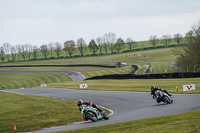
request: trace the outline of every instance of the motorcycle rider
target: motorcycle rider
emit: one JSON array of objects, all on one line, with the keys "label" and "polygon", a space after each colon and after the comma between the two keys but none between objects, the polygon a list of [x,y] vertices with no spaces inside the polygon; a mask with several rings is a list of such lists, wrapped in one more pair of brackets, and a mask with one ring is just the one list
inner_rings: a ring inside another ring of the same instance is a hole
[{"label": "motorcycle rider", "polygon": [[86,102],[82,101],[84,100],[79,100],[78,99],[77,104],[79,107],[80,112],[81,110],[81,105],[85,105],[94,107],[95,108],[101,113],[105,112],[99,108],[98,107],[95,103],[89,102],[84,101]]},{"label": "motorcycle rider", "polygon": [[[153,85],[152,84],[150,88],[151,90],[151,94],[153,99],[156,99],[155,92],[155,91],[160,90],[160,91],[164,92],[170,96],[173,96],[167,92],[167,90],[157,87],[156,87]],[[160,103],[161,101],[161,99],[157,98],[157,103]]]}]

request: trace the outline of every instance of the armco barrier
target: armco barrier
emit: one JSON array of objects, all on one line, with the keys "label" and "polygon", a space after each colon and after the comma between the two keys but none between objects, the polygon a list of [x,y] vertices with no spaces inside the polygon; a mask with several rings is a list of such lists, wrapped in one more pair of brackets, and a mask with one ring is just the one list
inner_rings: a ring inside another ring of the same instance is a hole
[{"label": "armco barrier", "polygon": [[200,77],[200,72],[195,73],[191,72],[187,72],[183,73],[172,73],[156,74],[149,74],[143,75],[127,74],[113,74],[111,75],[97,76],[85,79],[87,80],[98,79],[165,79],[180,78],[193,78]]}]

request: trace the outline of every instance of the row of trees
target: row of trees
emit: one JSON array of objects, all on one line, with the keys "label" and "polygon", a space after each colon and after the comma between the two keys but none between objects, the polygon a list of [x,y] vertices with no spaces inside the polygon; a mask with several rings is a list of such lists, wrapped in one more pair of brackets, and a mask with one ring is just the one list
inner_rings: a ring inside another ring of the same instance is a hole
[{"label": "row of trees", "polygon": [[62,44],[58,42],[46,44],[44,44],[39,47],[28,44],[13,46],[12,45],[8,43],[4,43],[0,48],[0,58],[3,62],[7,58],[8,62],[12,61],[16,61],[17,56],[20,62],[20,58],[25,61],[26,59],[30,60],[32,55],[32,57],[35,61],[39,53],[41,53],[46,60],[48,57],[53,58],[54,54],[55,55],[59,58],[61,54],[62,49],[63,50],[70,56],[68,57],[72,57],[75,52],[78,51],[82,57],[86,52],[87,48],[88,49],[95,55],[98,51],[102,56],[103,52],[104,51],[107,55],[109,50],[112,53],[116,52],[114,51],[120,52],[125,47],[125,43],[127,43],[129,47],[129,50],[133,50],[133,48],[137,42],[128,37],[124,43],[124,40],[120,38],[117,38],[115,33],[106,33],[104,36],[96,38],[96,40],[92,39],[87,46],[85,39],[81,38],[77,39],[76,44],[74,40],[69,40],[65,41],[63,45]]},{"label": "row of trees", "polygon": [[[70,58],[76,50],[77,48],[80,53],[82,57],[87,48],[89,48],[89,50],[95,55],[99,50],[99,52],[102,56],[104,50],[106,55],[107,53],[108,55],[108,50],[110,50],[112,54],[115,51],[120,52],[125,47],[125,43],[123,39],[119,38],[117,38],[115,33],[108,33],[104,35],[104,36],[96,38],[96,40],[92,39],[89,43],[88,46],[83,38],[79,38],[77,41],[76,46],[75,43],[73,40],[69,40],[65,42],[64,43],[64,50],[69,54]],[[129,46],[129,50],[132,50],[136,43],[137,42],[131,39],[132,38],[127,38],[126,42]]]},{"label": "row of trees", "polygon": [[190,43],[191,43],[191,41],[193,38],[195,36],[193,31],[191,30],[185,34],[185,37],[181,34],[179,33],[175,34],[173,37],[170,35],[163,35],[160,39],[156,36],[158,35],[154,35],[150,36],[149,42],[152,46],[153,44],[153,47],[157,47],[156,46],[159,42],[163,44],[163,45],[167,47],[168,46],[173,43],[177,44],[178,45],[182,43],[185,43],[184,41],[184,37],[186,41],[186,43]]},{"label": "row of trees", "polygon": [[[39,47],[28,44],[13,46],[8,43],[4,43],[0,48],[0,58],[3,62],[7,58],[7,62],[14,61],[15,61],[17,57],[20,62],[20,58],[25,61],[26,59],[30,60],[32,56],[32,59],[36,60],[37,57],[39,53],[41,53],[45,59],[50,58],[54,58],[56,54],[57,58],[59,58],[63,49],[71,58],[75,53],[76,51],[80,51],[79,52],[82,57],[86,52],[87,48],[88,49],[93,53],[94,56],[98,51],[102,56],[103,52],[106,54],[110,53],[108,52],[115,53],[113,52],[118,52],[118,53],[125,48],[125,45],[127,45],[129,50],[132,51],[134,47],[135,47],[137,43],[133,39],[129,38],[128,37],[125,41],[121,38],[117,38],[116,34],[111,32],[112,33],[107,33],[102,36],[103,37],[97,37],[94,41],[94,39],[91,40],[87,46],[85,39],[81,38],[77,39],[77,41],[69,40],[65,41],[64,44],[62,44],[58,42],[53,43],[45,44]],[[184,36],[179,33],[178,33],[174,35],[174,38],[171,37],[171,35],[163,35],[160,39],[155,35],[151,36],[149,40],[149,43],[155,47],[156,47],[159,42],[166,46],[166,47],[173,43],[173,42],[178,44],[178,45],[183,42],[184,38],[182,37]],[[186,32],[185,38],[188,42],[192,42],[191,41],[194,36],[194,31],[190,30],[187,34]]]},{"label": "row of trees", "polygon": [[[36,49],[36,46],[28,45],[30,44],[21,45],[13,46],[8,43],[4,43],[2,46],[1,48],[0,46],[0,58],[4,63],[4,61],[7,57],[8,62],[13,61],[15,61],[18,56],[18,60],[20,57],[21,56],[22,57],[25,62],[26,57],[27,58],[29,58],[29,61],[32,53],[34,54],[35,51],[32,49]],[[10,58],[11,56],[11,60]]]}]

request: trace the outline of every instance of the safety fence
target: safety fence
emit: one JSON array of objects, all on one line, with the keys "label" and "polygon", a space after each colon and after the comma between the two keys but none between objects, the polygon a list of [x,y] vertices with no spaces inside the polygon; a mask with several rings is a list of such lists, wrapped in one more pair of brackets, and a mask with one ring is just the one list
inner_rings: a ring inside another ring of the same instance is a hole
[{"label": "safety fence", "polygon": [[143,75],[129,74],[113,74],[111,75],[97,76],[85,79],[87,80],[98,79],[163,79],[178,78],[193,78],[200,77],[200,72],[192,73],[194,72],[184,72],[180,73],[171,73],[155,74],[147,74]]}]

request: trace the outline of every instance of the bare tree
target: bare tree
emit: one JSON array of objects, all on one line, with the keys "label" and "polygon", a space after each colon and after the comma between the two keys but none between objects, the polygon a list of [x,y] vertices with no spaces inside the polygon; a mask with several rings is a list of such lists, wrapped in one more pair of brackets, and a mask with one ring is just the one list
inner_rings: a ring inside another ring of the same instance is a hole
[{"label": "bare tree", "polygon": [[20,62],[20,56],[22,51],[21,46],[22,45],[18,45],[17,44],[16,49],[18,53],[17,56],[18,54],[18,59]]},{"label": "bare tree", "polygon": [[177,47],[176,51],[175,49],[175,54],[179,55],[178,56],[177,62],[177,66],[181,69],[187,71],[191,70],[195,71],[193,72],[200,71],[200,39],[200,20],[199,23],[197,25],[193,25],[192,27],[192,31],[190,31],[190,36],[188,37],[191,37],[186,45],[184,45],[181,47]]},{"label": "bare tree", "polygon": [[5,58],[5,52],[3,46],[2,48],[1,46],[0,51],[1,60],[4,62]]},{"label": "bare tree", "polygon": [[124,49],[125,44],[122,38],[119,38],[116,43],[115,49],[118,51],[118,54],[120,50]]},{"label": "bare tree", "polygon": [[131,52],[133,48],[136,44],[136,41],[132,40],[129,36],[129,38],[127,38],[126,43],[128,44],[129,48],[129,49]]},{"label": "bare tree", "polygon": [[25,49],[26,53],[25,51],[27,58],[28,56],[29,61],[31,56],[31,55],[33,52],[33,46],[29,44],[25,44]]},{"label": "bare tree", "polygon": [[183,39],[183,35],[182,35],[179,33],[178,33],[174,35],[174,42],[175,42],[179,45]]},{"label": "bare tree", "polygon": [[88,46],[89,48],[93,53],[95,55],[99,48],[98,47],[98,46],[94,40],[92,39],[89,44]]},{"label": "bare tree", "polygon": [[33,46],[33,52],[34,60],[36,60],[37,56],[37,54],[39,50],[37,47],[38,46]]},{"label": "bare tree", "polygon": [[51,43],[48,44],[49,49],[51,58],[53,58],[54,45],[55,44],[51,42]]},{"label": "bare tree", "polygon": [[49,56],[49,51],[47,46],[48,45],[44,44],[40,47],[41,52],[45,58],[46,61],[48,54]]},{"label": "bare tree", "polygon": [[190,31],[186,33],[185,38],[187,42],[187,44],[191,44],[194,39],[194,32],[195,31],[191,30]]},{"label": "bare tree", "polygon": [[24,60],[25,62],[26,56],[26,52],[25,45],[21,45],[21,53],[20,53],[22,57]]},{"label": "bare tree", "polygon": [[65,42],[64,43],[64,51],[65,49],[68,53],[71,58],[72,56],[72,55],[76,50],[75,46],[75,42],[73,40],[69,40]]},{"label": "bare tree", "polygon": [[108,33],[104,35],[105,39],[105,43],[106,43],[112,54],[114,51],[116,46],[116,42],[117,38],[115,34],[116,33],[109,32],[111,33]]},{"label": "bare tree", "polygon": [[104,38],[102,37],[97,37],[96,40],[99,50],[99,51],[101,55],[104,53],[102,53],[104,41]]},{"label": "bare tree", "polygon": [[10,51],[11,49],[11,45],[8,43],[4,43],[3,45],[5,53],[7,56],[8,63],[10,61],[9,58]]},{"label": "bare tree", "polygon": [[15,46],[12,46],[11,49],[11,54],[13,63],[14,62],[16,58],[17,52],[17,50]]},{"label": "bare tree", "polygon": [[172,41],[171,35],[163,35],[161,39],[161,43],[163,43],[166,47],[169,46]]},{"label": "bare tree", "polygon": [[194,67],[198,67],[200,72],[200,22],[199,20],[198,24],[192,26],[192,29],[194,33],[194,37],[195,36],[193,41],[192,41],[191,45],[188,46],[188,50],[190,54],[189,56],[190,56],[192,64]]},{"label": "bare tree", "polygon": [[108,53],[108,44],[104,42],[103,47],[106,53],[107,55]]},{"label": "bare tree", "polygon": [[155,48],[157,44],[158,44],[159,40],[157,37],[157,35],[152,35],[151,37],[150,35],[149,44],[150,44],[154,46]]},{"label": "bare tree", "polygon": [[61,53],[62,47],[62,45],[58,42],[56,42],[55,45],[55,50],[57,57],[58,58],[59,58]]},{"label": "bare tree", "polygon": [[106,42],[106,33],[103,37],[103,48],[105,51],[107,55],[108,53],[108,44]]},{"label": "bare tree", "polygon": [[83,38],[79,38],[78,40],[77,38],[77,45],[78,49],[81,54],[82,57],[87,47],[85,40]]}]

